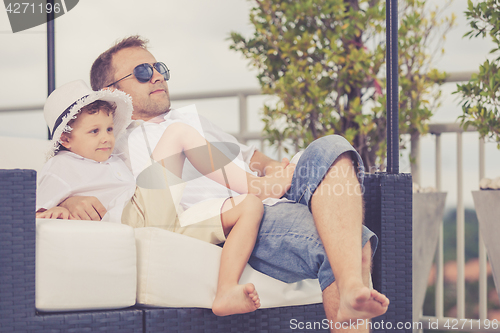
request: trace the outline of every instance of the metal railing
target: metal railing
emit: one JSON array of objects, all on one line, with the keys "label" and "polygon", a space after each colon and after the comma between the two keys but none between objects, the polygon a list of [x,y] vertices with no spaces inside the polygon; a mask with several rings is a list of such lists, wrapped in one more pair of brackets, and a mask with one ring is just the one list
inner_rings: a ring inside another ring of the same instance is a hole
[{"label": "metal railing", "polygon": [[171,97],[171,101],[197,100],[225,98],[237,98],[239,105],[239,130],[235,133],[231,133],[240,143],[247,143],[248,140],[259,140],[261,143],[261,149],[263,143],[262,134],[259,132],[248,132],[248,102],[247,100],[249,96],[256,96],[261,95],[260,89],[245,89],[243,90],[232,90],[212,92],[180,94],[173,94]]},{"label": "metal railing", "polygon": [[[479,234],[479,319],[466,318],[465,313],[465,213],[463,183],[463,132],[477,132],[472,126],[465,130],[455,123],[450,124],[429,124],[429,133],[435,137],[435,171],[436,175],[435,186],[438,191],[442,191],[442,158],[441,135],[445,133],[455,133],[457,149],[457,185],[456,198],[457,250],[457,313],[456,318],[444,317],[444,261],[443,250],[444,246],[443,235],[443,225],[440,226],[436,258],[435,316],[422,316],[418,320],[423,323],[423,328],[432,329],[481,332],[500,331],[499,329],[486,328],[484,324],[488,318],[487,271],[487,260],[486,249],[481,234]],[[485,177],[485,143],[483,139],[478,139],[479,171],[478,177],[479,181]],[[412,167],[412,174],[414,181],[419,182],[420,178],[420,150],[419,138],[411,143],[416,146],[415,153],[415,163]],[[448,77],[447,82],[459,82],[469,80],[472,73],[454,73]],[[454,328],[453,323],[457,323]],[[432,322],[434,326],[430,327]]]},{"label": "metal railing", "polygon": [[[449,327],[445,327],[445,323],[467,321],[467,325],[460,325],[460,331],[469,331],[478,332],[487,331],[482,324],[487,318],[487,266],[486,251],[480,232],[479,236],[479,320],[465,318],[465,215],[463,182],[463,134],[465,131],[457,124],[430,124],[429,131],[435,138],[435,154],[436,164],[435,168],[436,178],[436,182],[435,186],[438,191],[442,191],[442,158],[441,135],[445,133],[456,133],[457,155],[457,191],[456,195],[457,203],[456,207],[457,211],[456,219],[457,227],[457,312],[456,318],[449,318],[444,316],[444,286],[443,225],[440,226],[437,250],[436,255],[436,269],[435,316],[423,316],[419,319],[423,324],[423,328],[429,328],[431,322],[436,323],[440,330],[452,330],[457,331],[457,328],[453,329]],[[484,179],[485,171],[485,145],[484,140],[478,138],[479,152],[479,180]],[[466,132],[475,132],[475,128],[469,128]]]}]

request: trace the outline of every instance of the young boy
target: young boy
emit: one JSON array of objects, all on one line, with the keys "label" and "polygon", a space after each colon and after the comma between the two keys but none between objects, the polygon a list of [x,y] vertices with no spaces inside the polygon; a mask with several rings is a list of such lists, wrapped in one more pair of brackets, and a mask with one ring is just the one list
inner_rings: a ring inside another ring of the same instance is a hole
[{"label": "young boy", "polygon": [[[108,211],[102,220],[120,222],[124,205],[128,203],[136,190],[135,179],[129,170],[120,159],[112,154],[115,141],[114,133],[119,136],[130,120],[132,105],[129,96],[118,90],[103,90],[96,92],[90,90],[83,81],[74,81],[59,88],[50,95],[44,108],[44,113],[47,123],[51,129],[53,145],[49,153],[49,159],[40,174],[37,196],[37,218],[73,218],[66,209],[56,206],[70,196],[96,196]],[[217,292],[212,308],[214,313],[221,316],[254,311],[260,306],[260,300],[253,284],[238,285],[238,281],[253,249],[263,212],[262,202],[257,197],[247,194],[225,200],[220,208],[221,227],[226,238],[222,252]],[[179,158],[169,163],[168,169],[177,175],[187,157],[196,167],[201,168],[209,162],[205,159],[198,159],[186,152],[200,146],[200,142],[210,150],[210,145],[189,125],[177,124],[164,133],[165,144],[156,149],[153,157],[158,160],[177,154]],[[238,179],[241,173],[229,171],[231,179]],[[236,190],[244,191],[241,181]],[[186,140],[186,133],[191,133],[190,140]],[[234,171],[233,165],[229,162],[228,168]],[[221,203],[220,199],[213,202]],[[223,183],[222,179],[215,180]],[[198,207],[194,206],[187,211]]]},{"label": "young boy", "polygon": [[52,135],[52,144],[47,161],[39,175],[36,206],[38,218],[71,218],[67,210],[57,205],[68,197],[77,195],[97,197],[107,210],[106,215],[102,216],[102,220],[120,223],[123,208],[135,192],[135,180],[126,166],[117,156],[112,155],[116,135],[123,131],[130,121],[132,106],[129,96],[119,91],[92,91],[80,80],[61,86],[49,96],[44,107],[44,115]]}]

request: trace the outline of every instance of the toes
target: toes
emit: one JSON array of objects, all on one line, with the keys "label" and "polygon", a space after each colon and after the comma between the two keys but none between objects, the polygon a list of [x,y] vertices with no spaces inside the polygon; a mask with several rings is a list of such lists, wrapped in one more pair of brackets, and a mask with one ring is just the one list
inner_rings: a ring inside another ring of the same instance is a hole
[{"label": "toes", "polygon": [[249,283],[245,285],[245,288],[244,288],[247,293],[250,294],[256,293],[255,286],[251,283]]},{"label": "toes", "polygon": [[381,303],[381,305],[385,307],[389,305],[389,300],[386,296],[375,290],[372,290],[371,295],[373,299],[380,303]]}]

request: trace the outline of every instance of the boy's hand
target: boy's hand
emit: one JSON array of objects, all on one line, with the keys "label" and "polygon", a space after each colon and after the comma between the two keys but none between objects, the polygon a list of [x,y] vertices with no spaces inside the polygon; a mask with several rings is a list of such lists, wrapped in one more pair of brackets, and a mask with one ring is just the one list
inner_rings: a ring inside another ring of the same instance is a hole
[{"label": "boy's hand", "polygon": [[71,219],[82,220],[91,220],[100,221],[107,211],[106,209],[96,197],[76,196],[74,197],[70,197],[65,200],[59,204],[59,207],[63,207],[67,209],[71,215]]},{"label": "boy's hand", "polygon": [[270,163],[264,168],[264,172],[265,176],[271,176],[277,173],[283,174],[283,169],[288,168],[286,167],[290,165],[290,161],[286,158],[283,158],[281,162],[274,161]]},{"label": "boy's hand", "polygon": [[287,159],[285,160],[280,165],[273,168],[272,173],[267,173],[265,177],[261,177],[262,182],[260,188],[259,193],[255,194],[262,200],[269,197],[274,198],[281,198],[291,186],[291,183],[295,169],[296,165],[289,163]]},{"label": "boy's hand", "polygon": [[60,207],[54,207],[52,208],[44,211],[40,211],[36,213],[36,218],[58,219],[70,219],[70,213],[66,208]]}]

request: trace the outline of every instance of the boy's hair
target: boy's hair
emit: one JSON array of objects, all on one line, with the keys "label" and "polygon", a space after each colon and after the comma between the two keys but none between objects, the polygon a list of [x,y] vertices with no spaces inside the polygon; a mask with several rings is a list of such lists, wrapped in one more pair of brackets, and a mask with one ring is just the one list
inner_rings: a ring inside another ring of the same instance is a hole
[{"label": "boy's hair", "polygon": [[145,49],[147,49],[148,40],[136,35],[134,35],[123,39],[101,54],[94,62],[91,68],[90,75],[91,86],[94,91],[102,89],[112,82],[114,81],[114,68],[111,66],[113,55],[123,49],[135,47],[139,47]]},{"label": "boy's hair", "polygon": [[95,101],[81,108],[78,112],[75,118],[71,119],[68,123],[68,126],[71,126],[76,120],[79,114],[85,112],[88,114],[94,114],[98,113],[102,111],[107,113],[107,115],[115,115],[116,105],[112,104],[106,101],[98,100]]},{"label": "boy's hair", "polygon": [[[95,114],[101,112],[106,112],[109,117],[110,114],[115,115],[116,105],[109,102],[100,100],[97,100],[81,108],[73,119],[70,120],[67,125],[71,127],[71,126],[77,119],[79,114],[84,112],[88,114]],[[59,143],[56,153],[60,151],[67,150],[65,151],[69,150],[63,146]],[[62,135],[71,136],[71,132],[63,132]]]}]

